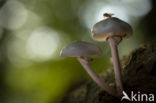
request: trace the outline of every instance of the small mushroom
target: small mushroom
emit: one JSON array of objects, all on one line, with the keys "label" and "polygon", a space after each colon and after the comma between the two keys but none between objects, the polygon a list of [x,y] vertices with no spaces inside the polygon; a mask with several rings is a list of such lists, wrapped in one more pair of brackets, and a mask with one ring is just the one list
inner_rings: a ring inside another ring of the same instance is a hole
[{"label": "small mushroom", "polygon": [[70,44],[63,48],[63,50],[62,50],[60,55],[66,57],[77,57],[77,58],[80,63],[84,68],[96,84],[99,86],[105,91],[111,95],[116,96],[117,98],[116,91],[115,89],[110,87],[107,83],[102,82],[100,79],[92,69],[89,65],[90,59],[89,59],[85,56],[97,56],[102,54],[101,49],[97,46],[93,44],[87,42],[81,41],[76,41],[78,42],[74,42]]},{"label": "small mushroom", "polygon": [[115,17],[111,17],[111,14],[110,17],[99,22],[94,25],[92,31],[92,37],[94,40],[103,42],[106,41],[108,42],[111,48],[113,62],[115,75],[116,83],[117,90],[119,95],[121,96],[122,94],[123,89],[121,73],[121,68],[119,60],[118,51],[117,46],[123,38],[127,38],[131,36],[133,31],[132,30],[131,26],[127,23]]}]

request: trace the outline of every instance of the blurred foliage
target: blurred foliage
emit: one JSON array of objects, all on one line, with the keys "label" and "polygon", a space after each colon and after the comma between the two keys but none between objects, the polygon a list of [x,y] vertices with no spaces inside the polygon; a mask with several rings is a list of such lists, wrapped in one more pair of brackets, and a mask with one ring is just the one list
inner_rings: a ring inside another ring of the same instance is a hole
[{"label": "blurred foliage", "polygon": [[23,3],[27,5],[28,9],[30,8],[30,10],[34,11],[36,13],[44,19],[44,23],[48,24],[47,25],[52,27],[57,30],[62,31],[68,34],[69,36],[74,38],[75,36],[75,39],[80,39],[76,37],[78,37],[84,35],[85,30],[79,22],[79,18],[78,14],[79,12],[79,8],[88,0],[68,0],[64,1],[60,0],[34,0],[30,2],[28,2],[25,0],[21,0]]},{"label": "blurred foliage", "polygon": [[[82,40],[94,43],[100,46],[103,51],[103,55],[100,57],[94,57],[94,60],[91,64],[95,71],[95,72],[99,73],[109,67],[111,64],[110,52],[108,44],[103,42],[99,43],[92,40],[90,33],[92,23],[96,23],[103,15],[99,13],[112,12],[118,17],[126,21],[132,25],[134,30],[134,36],[129,39],[123,41],[119,46],[120,55],[121,57],[127,54],[139,45],[144,43],[148,43],[150,42],[155,43],[156,38],[154,34],[155,14],[155,1],[148,1],[144,0],[144,3],[140,0],[101,0],[97,1],[93,0],[25,0],[0,0],[0,69],[0,103],[56,103],[69,91],[73,88],[77,86],[83,81],[90,79],[79,63],[77,62],[76,58],[64,58],[59,56],[60,51],[63,47],[71,42],[78,40]],[[126,12],[126,8],[128,8]]]}]

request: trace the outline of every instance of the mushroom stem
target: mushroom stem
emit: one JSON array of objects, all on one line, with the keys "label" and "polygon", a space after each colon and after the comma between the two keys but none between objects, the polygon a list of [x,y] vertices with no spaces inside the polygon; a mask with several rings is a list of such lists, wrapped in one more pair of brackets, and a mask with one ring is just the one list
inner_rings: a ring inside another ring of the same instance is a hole
[{"label": "mushroom stem", "polygon": [[92,69],[89,65],[89,62],[81,57],[79,57],[77,58],[80,63],[84,68],[93,80],[96,84],[109,94],[113,96],[118,97],[117,93],[116,95],[116,90],[115,89],[110,87],[107,83],[102,82],[100,79]]},{"label": "mushroom stem", "polygon": [[108,39],[109,44],[111,48],[112,57],[113,61],[114,68],[116,83],[117,91],[120,96],[122,95],[123,88],[122,81],[121,72],[121,68],[119,60],[118,49],[117,47],[119,38],[115,38],[111,37]]}]

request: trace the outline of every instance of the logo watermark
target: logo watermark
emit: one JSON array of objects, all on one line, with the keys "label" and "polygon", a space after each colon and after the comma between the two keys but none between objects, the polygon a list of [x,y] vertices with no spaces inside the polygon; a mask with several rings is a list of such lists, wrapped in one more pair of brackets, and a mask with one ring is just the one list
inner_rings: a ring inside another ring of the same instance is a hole
[{"label": "logo watermark", "polygon": [[123,95],[121,99],[121,101],[125,100],[132,101],[147,101],[151,102],[149,101],[153,102],[155,98],[154,99],[154,94],[150,93],[152,94],[148,94],[142,93],[139,91],[136,93],[135,94],[132,90],[131,93],[131,94],[129,97],[128,94],[124,91],[123,90]]}]

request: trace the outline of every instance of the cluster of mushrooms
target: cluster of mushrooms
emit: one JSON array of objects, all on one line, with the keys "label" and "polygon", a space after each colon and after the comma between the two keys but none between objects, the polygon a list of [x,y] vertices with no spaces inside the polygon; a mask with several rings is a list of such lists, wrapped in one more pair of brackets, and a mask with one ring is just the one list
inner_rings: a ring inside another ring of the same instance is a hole
[{"label": "cluster of mushrooms", "polygon": [[80,63],[84,68],[96,84],[100,87],[106,92],[111,95],[116,97],[120,97],[122,96],[123,88],[121,72],[121,68],[119,59],[118,50],[117,46],[121,41],[123,38],[127,38],[131,36],[133,32],[132,27],[127,23],[115,17],[112,17],[112,14],[105,13],[103,16],[107,18],[99,22],[94,25],[91,31],[92,33],[92,35],[91,35],[94,41],[95,40],[101,42],[105,42],[105,41],[109,43],[111,50],[112,57],[114,70],[116,83],[116,89],[112,87],[111,87],[106,83],[101,80],[96,74],[91,67],[90,68],[89,62],[93,60],[90,59],[86,57],[89,56],[98,56],[102,55],[102,53],[101,49],[97,46],[91,43],[89,43],[84,41],[80,41],[74,42],[70,44],[63,48],[60,55],[66,57],[77,57],[77,58]]}]

